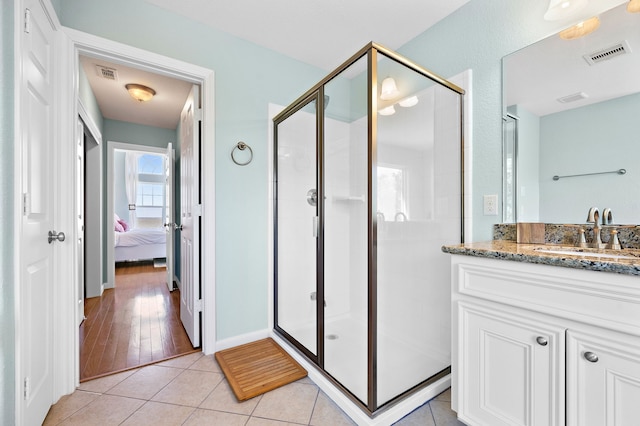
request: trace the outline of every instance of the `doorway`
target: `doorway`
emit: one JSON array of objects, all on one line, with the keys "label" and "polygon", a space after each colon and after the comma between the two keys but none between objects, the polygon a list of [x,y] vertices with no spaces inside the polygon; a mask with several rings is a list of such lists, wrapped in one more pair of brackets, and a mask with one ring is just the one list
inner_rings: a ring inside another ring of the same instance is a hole
[{"label": "doorway", "polygon": [[[86,55],[103,60],[124,64],[186,81],[198,85],[202,88],[202,97],[199,105],[202,110],[202,161],[213,165],[213,134],[213,71],[179,61],[82,33],[71,30],[69,35],[72,42],[75,68],[72,72],[74,81],[78,82],[79,56]],[[215,349],[215,270],[212,261],[201,266],[203,286],[201,298],[196,301],[203,305],[203,322],[206,326],[202,330],[202,349],[204,353],[212,353]],[[208,167],[202,171],[202,181],[207,183],[202,188],[202,207],[207,206],[206,213],[202,215],[202,254],[207,254],[211,260],[215,253],[215,237],[214,226],[215,220],[214,167]],[[71,371],[76,371],[74,383],[79,383],[78,358],[74,356],[75,366],[68,365]],[[77,337],[77,329],[74,329],[76,337],[75,353],[78,354],[79,343]],[[74,86],[75,98],[78,98],[78,87],[77,82]]]},{"label": "doorway", "polygon": [[[189,352],[201,345],[195,340],[192,347],[180,321],[180,299],[184,292],[168,293],[179,287],[179,271],[174,272],[174,259],[180,259],[179,251],[174,257],[174,237],[179,237],[180,211],[179,196],[174,200],[174,187],[180,188],[180,177],[176,172],[174,144],[179,154],[182,138],[179,134],[181,112],[192,96],[192,84],[96,58],[80,56],[81,74],[90,83],[81,88],[84,99],[94,97],[99,108],[105,139],[117,138],[131,143],[109,141],[101,148],[106,151],[107,163],[105,189],[103,238],[105,254],[103,270],[107,281],[91,279],[86,281],[86,321],[80,328],[80,379],[84,380],[120,370],[139,366]],[[163,98],[143,104],[128,95],[125,81],[141,81],[156,88]],[[193,266],[178,261],[179,267],[188,272]],[[116,317],[125,318],[126,327]],[[158,288],[158,283],[165,283],[164,288]]]}]

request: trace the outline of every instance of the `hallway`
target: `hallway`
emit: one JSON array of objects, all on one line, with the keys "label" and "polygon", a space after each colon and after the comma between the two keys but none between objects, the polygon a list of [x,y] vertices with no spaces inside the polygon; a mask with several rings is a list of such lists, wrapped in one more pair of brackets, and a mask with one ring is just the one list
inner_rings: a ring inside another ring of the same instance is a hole
[{"label": "hallway", "polygon": [[116,266],[116,288],[105,290],[102,297],[85,299],[85,320],[80,326],[80,380],[84,381],[107,374],[145,365],[194,351],[180,320],[179,308],[180,302],[179,289],[169,293],[166,283],[166,269],[162,267],[154,267],[151,262],[122,263]]}]

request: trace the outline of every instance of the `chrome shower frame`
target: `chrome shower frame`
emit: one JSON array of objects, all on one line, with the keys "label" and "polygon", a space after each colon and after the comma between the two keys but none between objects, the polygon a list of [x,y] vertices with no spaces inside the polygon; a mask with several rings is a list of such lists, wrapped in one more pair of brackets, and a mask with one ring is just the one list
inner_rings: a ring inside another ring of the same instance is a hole
[{"label": "chrome shower frame", "polygon": [[[283,338],[318,367],[319,371],[351,400],[372,418],[389,408],[409,395],[443,378],[451,372],[451,367],[447,368],[382,405],[377,404],[377,316],[377,232],[378,226],[376,192],[377,194],[377,121],[378,55],[382,55],[420,74],[441,86],[447,88],[459,96],[460,102],[460,195],[461,216],[460,225],[460,243],[464,242],[464,201],[465,197],[464,154],[464,90],[449,81],[404,57],[376,43],[370,42],[292,103],[273,119],[274,127],[274,155],[273,159],[274,181],[274,197],[276,201],[273,206],[274,231],[274,328],[276,333]],[[324,86],[342,72],[366,56],[367,60],[367,124],[368,128],[367,141],[368,173],[367,196],[369,201],[367,206],[368,294],[368,311],[367,400],[365,404],[324,370],[324,274],[324,233],[323,226],[325,217],[324,184],[324,111],[328,100],[324,93]],[[320,225],[316,248],[317,252],[316,278],[317,282],[316,309],[317,333],[316,354],[314,354],[278,325],[278,158],[278,125],[312,101],[316,102],[316,116],[317,212]]]}]

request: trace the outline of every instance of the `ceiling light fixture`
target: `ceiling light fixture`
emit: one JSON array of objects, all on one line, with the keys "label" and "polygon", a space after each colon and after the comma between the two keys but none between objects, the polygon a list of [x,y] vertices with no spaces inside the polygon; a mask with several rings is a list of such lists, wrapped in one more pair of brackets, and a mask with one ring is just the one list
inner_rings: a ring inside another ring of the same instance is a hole
[{"label": "ceiling light fixture", "polygon": [[630,0],[628,4],[627,5],[627,11],[631,13],[640,13],[640,0]]},{"label": "ceiling light fixture", "polygon": [[398,103],[400,106],[405,107],[412,107],[416,105],[419,101],[417,96],[414,95],[414,96],[409,97],[402,100]]},{"label": "ceiling light fixture", "polygon": [[391,100],[398,96],[399,92],[396,85],[395,80],[391,77],[387,77],[382,81],[382,85],[381,90],[380,99],[385,100]]},{"label": "ceiling light fixture", "polygon": [[548,21],[563,20],[572,17],[574,13],[584,8],[587,4],[588,0],[550,0],[549,6],[543,18]]},{"label": "ceiling light fixture", "polygon": [[596,16],[584,21],[577,24],[564,30],[559,33],[560,38],[566,40],[570,40],[579,38],[587,35],[593,32],[598,29],[600,25],[600,19]]},{"label": "ceiling light fixture", "polygon": [[379,114],[385,116],[387,116],[395,114],[395,109],[393,105],[392,105],[379,110]]},{"label": "ceiling light fixture", "polygon": [[140,102],[145,102],[151,100],[156,93],[153,89],[143,85],[139,84],[126,84],[125,87],[129,93],[132,98]]}]

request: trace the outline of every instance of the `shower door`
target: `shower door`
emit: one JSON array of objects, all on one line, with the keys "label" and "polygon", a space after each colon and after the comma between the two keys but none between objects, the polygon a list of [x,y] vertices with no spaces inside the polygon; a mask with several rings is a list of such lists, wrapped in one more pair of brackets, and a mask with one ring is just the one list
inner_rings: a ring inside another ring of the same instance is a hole
[{"label": "shower door", "polygon": [[317,116],[316,112],[317,94],[310,97],[290,114],[275,124],[275,149],[276,153],[275,176],[275,216],[276,220],[275,245],[275,319],[276,329],[289,337],[296,346],[317,362],[318,358],[317,332],[318,296],[317,292],[319,241],[319,225],[317,154]]}]

